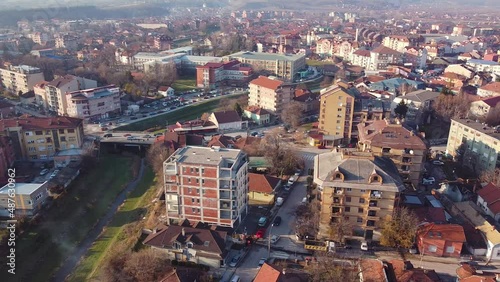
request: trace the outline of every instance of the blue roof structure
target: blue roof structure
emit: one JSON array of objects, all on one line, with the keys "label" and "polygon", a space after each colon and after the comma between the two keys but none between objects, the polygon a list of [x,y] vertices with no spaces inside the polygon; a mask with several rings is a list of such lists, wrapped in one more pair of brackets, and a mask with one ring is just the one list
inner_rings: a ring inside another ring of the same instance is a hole
[{"label": "blue roof structure", "polygon": [[379,82],[371,83],[369,87],[371,91],[383,91],[396,92],[397,89],[402,85],[406,83],[407,84],[414,87],[416,89],[424,89],[425,85],[423,82],[401,78],[390,78],[392,79],[387,79]]}]

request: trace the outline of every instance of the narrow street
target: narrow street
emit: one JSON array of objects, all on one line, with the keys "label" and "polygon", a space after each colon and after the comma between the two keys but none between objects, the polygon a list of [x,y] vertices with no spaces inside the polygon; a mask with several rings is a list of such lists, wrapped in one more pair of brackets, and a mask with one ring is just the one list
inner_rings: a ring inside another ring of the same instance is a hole
[{"label": "narrow street", "polygon": [[111,205],[108,211],[89,232],[79,245],[74,249],[73,254],[66,258],[64,262],[57,271],[53,277],[53,281],[57,282],[61,282],[65,281],[66,277],[71,274],[74,269],[80,260],[87,252],[100,235],[105,227],[109,224],[119,207],[127,199],[127,194],[135,189],[143,177],[145,165],[145,160],[142,158],[140,169],[137,178],[128,184],[126,188],[119,194]]}]

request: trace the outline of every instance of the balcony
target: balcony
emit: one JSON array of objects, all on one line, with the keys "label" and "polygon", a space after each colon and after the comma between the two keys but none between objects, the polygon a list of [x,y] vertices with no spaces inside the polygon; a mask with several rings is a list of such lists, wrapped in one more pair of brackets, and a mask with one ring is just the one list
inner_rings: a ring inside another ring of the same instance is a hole
[{"label": "balcony", "polygon": [[378,199],[382,198],[382,192],[381,192],[377,190],[372,190],[370,194],[370,198]]},{"label": "balcony", "polygon": [[230,202],[226,201],[220,201],[220,209],[227,209],[227,210],[231,209],[231,205]]},{"label": "balcony", "polygon": [[342,195],[344,194],[344,190],[341,188],[335,188],[334,193],[336,195]]},{"label": "balcony", "polygon": [[220,191],[219,194],[219,198],[222,199],[228,199],[226,200],[230,199],[231,195],[231,193],[226,191]]},{"label": "balcony", "polygon": [[343,205],[343,201],[340,198],[336,197],[333,199],[332,206],[341,206]]}]

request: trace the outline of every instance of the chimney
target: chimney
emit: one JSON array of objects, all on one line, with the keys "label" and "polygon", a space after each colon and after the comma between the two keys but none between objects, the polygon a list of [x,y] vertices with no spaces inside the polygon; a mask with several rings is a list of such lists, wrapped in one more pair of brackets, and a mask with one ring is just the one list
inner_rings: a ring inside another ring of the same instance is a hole
[{"label": "chimney", "polygon": [[157,232],[157,228],[154,228],[153,230],[153,234],[156,234]]},{"label": "chimney", "polygon": [[284,275],[286,275],[286,268],[283,268],[282,273]]},{"label": "chimney", "polygon": [[183,227],[181,233],[184,238],[185,236],[185,230]]}]

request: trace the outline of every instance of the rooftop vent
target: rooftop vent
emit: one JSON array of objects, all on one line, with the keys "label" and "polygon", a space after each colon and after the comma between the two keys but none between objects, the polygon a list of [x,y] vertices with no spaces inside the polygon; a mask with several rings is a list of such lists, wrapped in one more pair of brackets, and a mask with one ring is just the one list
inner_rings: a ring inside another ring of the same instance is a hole
[{"label": "rooftop vent", "polygon": [[204,244],[205,247],[208,247],[210,243],[210,241],[205,241]]}]

